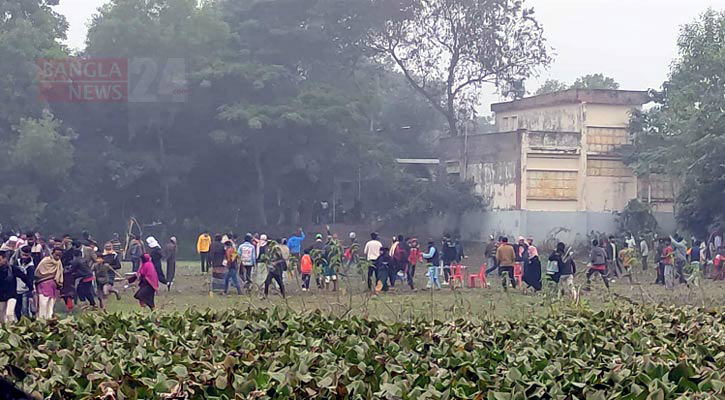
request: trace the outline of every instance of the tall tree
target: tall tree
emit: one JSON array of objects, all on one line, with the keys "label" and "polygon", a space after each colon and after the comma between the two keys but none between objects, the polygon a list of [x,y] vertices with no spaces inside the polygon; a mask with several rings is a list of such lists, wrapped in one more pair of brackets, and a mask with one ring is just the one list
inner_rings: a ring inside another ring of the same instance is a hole
[{"label": "tall tree", "polygon": [[612,77],[608,77],[601,73],[594,74],[590,74],[577,78],[571,88],[586,89],[619,89],[619,85]]},{"label": "tall tree", "polygon": [[412,87],[429,101],[436,111],[446,118],[450,135],[457,135],[462,121],[472,118],[481,91],[485,84],[494,84],[499,88],[522,87],[522,81],[534,74],[538,68],[549,64],[550,58],[541,27],[534,17],[533,9],[525,8],[522,0],[400,0],[391,2],[381,0],[374,3],[390,12],[382,26],[370,35],[369,46],[380,58],[392,63],[402,72]]},{"label": "tall tree", "polygon": [[722,200],[725,193],[725,165],[722,161],[725,150],[725,133],[722,128],[725,123],[725,48],[725,12],[710,9],[695,21],[682,27],[677,43],[679,51],[676,61],[672,64],[669,79],[664,83],[662,92],[653,93],[656,106],[644,112],[638,112],[633,117],[631,128],[634,139],[633,151],[628,160],[639,174],[653,173],[666,174],[681,185],[677,201],[677,213],[678,221],[693,232],[704,234],[708,226],[717,222],[725,222],[725,204]]}]

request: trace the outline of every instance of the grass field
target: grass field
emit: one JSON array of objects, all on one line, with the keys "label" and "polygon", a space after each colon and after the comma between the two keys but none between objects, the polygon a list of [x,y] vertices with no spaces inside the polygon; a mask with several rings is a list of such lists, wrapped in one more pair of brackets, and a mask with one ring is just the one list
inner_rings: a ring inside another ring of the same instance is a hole
[{"label": "grass field", "polygon": [[[552,305],[552,300],[542,294],[524,293],[520,290],[503,291],[499,276],[489,275],[489,288],[483,289],[460,288],[453,290],[444,286],[442,290],[434,291],[425,289],[426,277],[419,267],[416,276],[416,291],[411,291],[408,286],[399,284],[390,292],[372,296],[366,289],[365,282],[357,271],[351,270],[348,278],[341,278],[336,292],[313,288],[310,292],[302,292],[296,279],[286,279],[288,295],[286,300],[282,299],[273,282],[269,298],[265,300],[259,287],[238,296],[232,287],[229,295],[223,297],[220,293],[209,294],[207,276],[201,275],[197,262],[179,262],[175,282],[170,292],[164,286],[159,291],[156,300],[159,311],[177,311],[192,308],[198,309],[208,307],[219,310],[230,308],[239,309],[282,307],[297,311],[321,310],[335,316],[352,315],[402,321],[420,317],[443,320],[456,317],[476,319],[501,318],[524,318],[532,313],[540,314],[548,312]],[[651,268],[647,271],[637,271],[634,278],[642,284],[631,284],[624,279],[613,283],[609,294],[600,280],[594,279],[591,292],[581,291],[581,302],[596,310],[608,305],[622,303],[706,306],[717,306],[725,304],[725,283],[705,280],[700,291],[681,285],[670,291],[659,285],[654,285],[654,272]],[[130,287],[122,292],[122,300],[108,299],[108,311],[136,311],[140,308],[133,298],[134,288]],[[586,282],[583,270],[575,277],[578,287]],[[58,306],[57,310],[62,314],[64,307]],[[120,289],[124,286],[118,281],[116,287]]]}]

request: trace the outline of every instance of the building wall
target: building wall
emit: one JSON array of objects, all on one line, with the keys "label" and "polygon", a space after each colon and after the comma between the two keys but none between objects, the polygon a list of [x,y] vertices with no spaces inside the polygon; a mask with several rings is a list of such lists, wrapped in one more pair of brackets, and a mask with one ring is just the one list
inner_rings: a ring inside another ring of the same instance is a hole
[{"label": "building wall", "polygon": [[499,131],[508,131],[520,129],[524,129],[532,131],[546,131],[577,132],[581,131],[582,121],[581,104],[565,104],[563,105],[539,107],[523,110],[497,112],[495,116],[496,126]]}]

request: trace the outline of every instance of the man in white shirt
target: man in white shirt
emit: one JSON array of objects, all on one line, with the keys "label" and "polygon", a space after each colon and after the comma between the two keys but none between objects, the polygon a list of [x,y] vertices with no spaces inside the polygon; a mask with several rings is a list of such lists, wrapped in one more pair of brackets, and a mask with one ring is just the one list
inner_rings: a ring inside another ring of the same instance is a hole
[{"label": "man in white shirt", "polygon": [[649,250],[647,240],[643,237],[642,236],[640,243],[640,252],[642,259],[642,264],[643,270],[647,270]]},{"label": "man in white shirt", "polygon": [[375,276],[375,283],[377,283],[377,270],[375,266],[377,260],[380,255],[380,250],[382,247],[382,243],[378,239],[378,234],[374,232],[370,234],[371,240],[367,242],[364,248],[364,255],[371,265],[368,266],[367,282],[369,291],[374,289],[373,282],[371,279],[374,274]]}]

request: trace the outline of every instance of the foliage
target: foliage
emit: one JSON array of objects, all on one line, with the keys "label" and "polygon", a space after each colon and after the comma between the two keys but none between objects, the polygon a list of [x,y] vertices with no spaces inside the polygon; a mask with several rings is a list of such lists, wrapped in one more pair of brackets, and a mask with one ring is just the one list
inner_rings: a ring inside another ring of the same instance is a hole
[{"label": "foliage", "polygon": [[565,90],[569,89],[569,85],[564,82],[558,80],[552,79],[547,79],[536,91],[533,95],[538,95],[556,92]]},{"label": "foliage", "polygon": [[534,315],[516,324],[500,320],[477,323],[461,319],[447,322],[419,320],[393,323],[357,318],[334,319],[319,312],[298,315],[280,310],[229,311],[191,310],[181,313],[153,314],[89,314],[50,323],[23,321],[17,325],[0,327],[0,364],[13,366],[29,375],[19,386],[43,398],[66,399],[97,397],[108,387],[124,399],[154,398],[173,391],[179,397],[200,398],[241,396],[245,398],[433,398],[506,399],[555,397],[621,399],[721,397],[725,394],[723,320],[719,311],[659,307],[623,306],[606,311],[564,310],[545,318]]},{"label": "foliage", "polygon": [[432,105],[447,121],[450,135],[456,136],[463,122],[473,117],[480,93],[485,84],[494,84],[500,88],[509,87],[521,87],[523,80],[535,73],[538,68],[548,65],[550,60],[542,29],[534,17],[533,9],[524,8],[522,0],[424,0],[420,1],[403,0],[394,2],[378,2],[380,7],[390,7],[388,16],[382,25],[373,30],[368,45],[377,56],[391,63],[403,73],[410,85]]},{"label": "foliage", "polygon": [[658,225],[650,207],[636,199],[631,199],[623,210],[617,217],[620,232],[630,233],[640,238],[643,234],[656,232]]},{"label": "foliage", "polygon": [[591,74],[580,77],[576,79],[571,88],[582,89],[619,89],[619,84],[612,78],[606,76],[601,73]]},{"label": "foliage", "polygon": [[725,207],[720,200],[725,192],[725,164],[721,161],[725,150],[722,127],[725,116],[725,90],[721,82],[722,71],[725,66],[724,46],[725,40],[725,12],[710,10],[691,23],[682,27],[678,40],[679,56],[672,65],[669,78],[663,85],[662,92],[652,92],[656,105],[649,110],[633,114],[630,129],[635,143],[627,162],[640,174],[665,174],[680,184],[676,210],[678,222],[693,232],[703,234],[711,223],[722,221],[725,214]]}]

